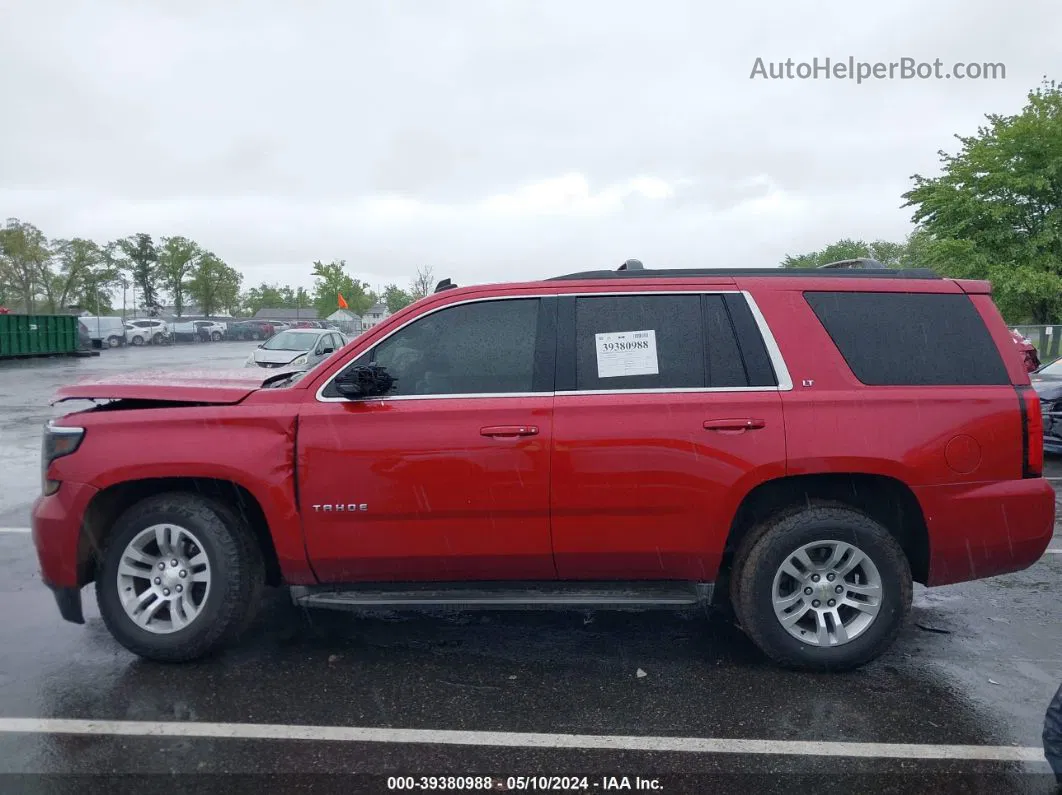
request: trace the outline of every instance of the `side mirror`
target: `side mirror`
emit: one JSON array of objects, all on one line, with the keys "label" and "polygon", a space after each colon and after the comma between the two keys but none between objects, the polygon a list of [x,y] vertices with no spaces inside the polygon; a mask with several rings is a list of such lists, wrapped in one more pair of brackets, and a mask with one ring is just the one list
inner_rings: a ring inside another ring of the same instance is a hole
[{"label": "side mirror", "polygon": [[362,365],[347,370],[337,377],[334,382],[337,390],[344,397],[350,399],[359,399],[385,395],[397,380],[387,373],[386,369],[377,365]]},{"label": "side mirror", "polygon": [[334,347],[326,347],[317,351],[318,355],[325,355],[329,354],[334,353]]}]

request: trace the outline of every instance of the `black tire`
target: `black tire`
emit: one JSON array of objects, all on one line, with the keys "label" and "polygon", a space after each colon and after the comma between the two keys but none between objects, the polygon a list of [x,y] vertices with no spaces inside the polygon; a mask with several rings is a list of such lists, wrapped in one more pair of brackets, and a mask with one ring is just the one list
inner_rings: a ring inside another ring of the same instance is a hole
[{"label": "black tire", "polygon": [[[910,613],[913,589],[909,563],[901,547],[887,529],[864,514],[846,506],[827,505],[789,512],[773,519],[751,532],[735,558],[731,582],[731,600],[742,629],[769,658],[786,668],[813,671],[842,671],[855,669],[877,658],[892,645]],[[803,642],[786,631],[775,614],[772,597],[775,574],[786,559],[805,544],[829,539],[853,544],[868,556],[880,574],[882,587],[881,606],[874,620],[863,633],[846,643],[835,646],[819,646]]]},{"label": "black tire", "polygon": [[151,344],[157,345],[162,344],[163,340],[163,333],[157,332],[151,337]]},{"label": "black tire", "polygon": [[[250,531],[235,512],[220,503],[198,495],[182,493],[169,493],[151,497],[133,505],[120,516],[101,553],[96,578],[96,596],[101,615],[112,636],[128,650],[146,659],[162,662],[183,662],[203,657],[235,639],[246,627],[253,616],[264,584],[264,564],[260,550]],[[211,586],[199,614],[184,628],[168,634],[156,634],[139,627],[125,612],[118,593],[117,572],[125,548],[145,527],[165,523],[181,525],[195,534],[208,558],[212,572]]]},{"label": "black tire", "polygon": [[132,342],[133,346],[140,346],[144,345],[144,338],[138,335],[133,337]]},{"label": "black tire", "polygon": [[223,340],[223,335],[219,332],[216,331],[211,334],[211,340],[214,342],[219,342]]},{"label": "black tire", "polygon": [[110,348],[117,348],[123,344],[123,340],[117,336],[111,336],[107,338],[107,343]]}]

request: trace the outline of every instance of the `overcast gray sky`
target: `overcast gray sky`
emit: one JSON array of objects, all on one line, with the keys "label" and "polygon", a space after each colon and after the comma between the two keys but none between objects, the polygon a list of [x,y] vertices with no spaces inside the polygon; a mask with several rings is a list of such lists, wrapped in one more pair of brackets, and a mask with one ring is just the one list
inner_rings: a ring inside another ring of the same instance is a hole
[{"label": "overcast gray sky", "polygon": [[[954,133],[973,134],[986,112],[1015,113],[1046,72],[1058,67],[1062,6],[1057,0],[893,0],[889,4],[814,0],[734,3],[603,0],[299,0],[181,0],[5,0],[0,6],[0,214],[33,222],[52,237],[84,236],[102,241],[140,231],[190,236],[244,272],[247,284],[276,280],[308,285],[311,260],[345,258],[357,275],[375,285],[407,282],[421,264],[460,283],[543,277],[639,257],[648,267],[762,266],[845,237],[902,239],[912,228],[900,197],[913,173],[937,173],[937,149],[955,150]],[[1006,80],[750,80],[754,62],[851,57],[867,62],[900,60],[1004,62]]]}]

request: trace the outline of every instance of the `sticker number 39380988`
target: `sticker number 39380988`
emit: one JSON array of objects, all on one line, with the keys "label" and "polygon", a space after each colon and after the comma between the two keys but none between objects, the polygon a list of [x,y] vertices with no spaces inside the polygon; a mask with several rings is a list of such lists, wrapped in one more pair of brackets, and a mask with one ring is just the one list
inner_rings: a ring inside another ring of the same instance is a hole
[{"label": "sticker number 39380988", "polygon": [[655,330],[642,330],[621,332],[599,333],[595,335],[596,352],[599,378],[645,375],[655,375],[659,373]]}]

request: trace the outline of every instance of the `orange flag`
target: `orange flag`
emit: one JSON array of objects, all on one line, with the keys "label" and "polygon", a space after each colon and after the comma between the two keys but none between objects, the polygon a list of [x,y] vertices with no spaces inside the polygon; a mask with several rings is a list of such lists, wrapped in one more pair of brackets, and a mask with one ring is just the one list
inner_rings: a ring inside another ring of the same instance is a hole
[{"label": "orange flag", "polygon": [[340,292],[338,295],[338,307],[344,309],[348,308],[348,304]]}]

